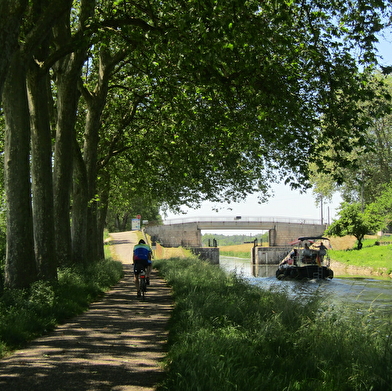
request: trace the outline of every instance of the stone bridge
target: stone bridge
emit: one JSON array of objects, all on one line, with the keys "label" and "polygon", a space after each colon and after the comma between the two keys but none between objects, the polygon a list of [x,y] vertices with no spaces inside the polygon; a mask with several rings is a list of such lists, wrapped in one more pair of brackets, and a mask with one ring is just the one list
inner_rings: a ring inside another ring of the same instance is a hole
[{"label": "stone bridge", "polygon": [[164,221],[164,225],[150,226],[145,227],[145,231],[165,247],[201,247],[202,230],[261,230],[269,232],[269,246],[284,246],[301,236],[318,236],[323,234],[326,228],[326,224],[322,224],[319,220],[310,219],[273,217],[253,217],[236,216],[232,217],[214,217],[184,218],[173,219]]}]

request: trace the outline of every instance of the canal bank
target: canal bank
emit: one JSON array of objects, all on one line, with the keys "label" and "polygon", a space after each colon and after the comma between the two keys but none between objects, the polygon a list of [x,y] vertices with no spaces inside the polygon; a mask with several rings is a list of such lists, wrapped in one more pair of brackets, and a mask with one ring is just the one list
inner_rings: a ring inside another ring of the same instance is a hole
[{"label": "canal bank", "polygon": [[367,277],[387,279],[392,279],[392,273],[388,273],[388,270],[385,268],[378,268],[376,269],[371,267],[367,267],[354,265],[348,265],[331,259],[331,268],[334,272],[335,277]]},{"label": "canal bank", "polygon": [[[366,277],[386,279],[392,279],[392,273],[388,273],[388,268],[375,268],[348,264],[331,259],[331,267],[334,272],[335,277]],[[168,258],[175,257],[182,258],[191,256],[192,251],[186,249],[182,247],[173,248],[169,247],[164,247],[158,244],[156,252],[157,258]],[[242,254],[244,251],[241,246],[228,246],[235,257],[234,247],[239,247]],[[238,259],[251,262],[251,250],[249,250],[249,258],[238,257]],[[220,254],[219,259],[225,258],[225,255]],[[215,261],[212,263],[216,264],[221,261]],[[275,267],[275,264],[271,264],[270,267]],[[220,248],[221,253],[224,248]]]}]

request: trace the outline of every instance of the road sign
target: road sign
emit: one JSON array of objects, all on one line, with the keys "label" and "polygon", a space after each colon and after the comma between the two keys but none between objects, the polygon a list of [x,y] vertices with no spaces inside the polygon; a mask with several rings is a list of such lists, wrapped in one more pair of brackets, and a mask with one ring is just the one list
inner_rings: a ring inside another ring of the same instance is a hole
[{"label": "road sign", "polygon": [[140,219],[132,219],[132,230],[140,230]]}]

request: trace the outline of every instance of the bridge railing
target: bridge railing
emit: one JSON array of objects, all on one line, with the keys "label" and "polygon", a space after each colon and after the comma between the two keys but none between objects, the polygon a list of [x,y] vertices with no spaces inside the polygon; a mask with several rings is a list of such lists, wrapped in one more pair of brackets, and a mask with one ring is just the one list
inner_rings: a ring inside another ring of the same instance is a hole
[{"label": "bridge railing", "polygon": [[256,216],[221,216],[217,217],[205,216],[203,217],[189,217],[177,218],[165,220],[163,222],[164,225],[169,225],[190,223],[215,222],[231,222],[236,221],[240,222],[265,223],[285,223],[308,224],[321,225],[321,221],[318,219],[311,219],[284,217]]}]

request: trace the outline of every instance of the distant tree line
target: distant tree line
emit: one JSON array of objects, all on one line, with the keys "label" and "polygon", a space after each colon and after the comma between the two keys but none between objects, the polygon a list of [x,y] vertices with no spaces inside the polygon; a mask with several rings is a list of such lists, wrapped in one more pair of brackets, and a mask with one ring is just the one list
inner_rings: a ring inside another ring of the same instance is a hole
[{"label": "distant tree line", "polygon": [[262,243],[268,242],[268,232],[264,233],[257,236],[255,235],[233,235],[211,234],[206,234],[202,235],[202,242],[203,246],[208,247],[213,245],[215,239],[217,246],[222,246],[237,245],[245,243],[252,242],[257,239],[258,243],[264,242]]}]

